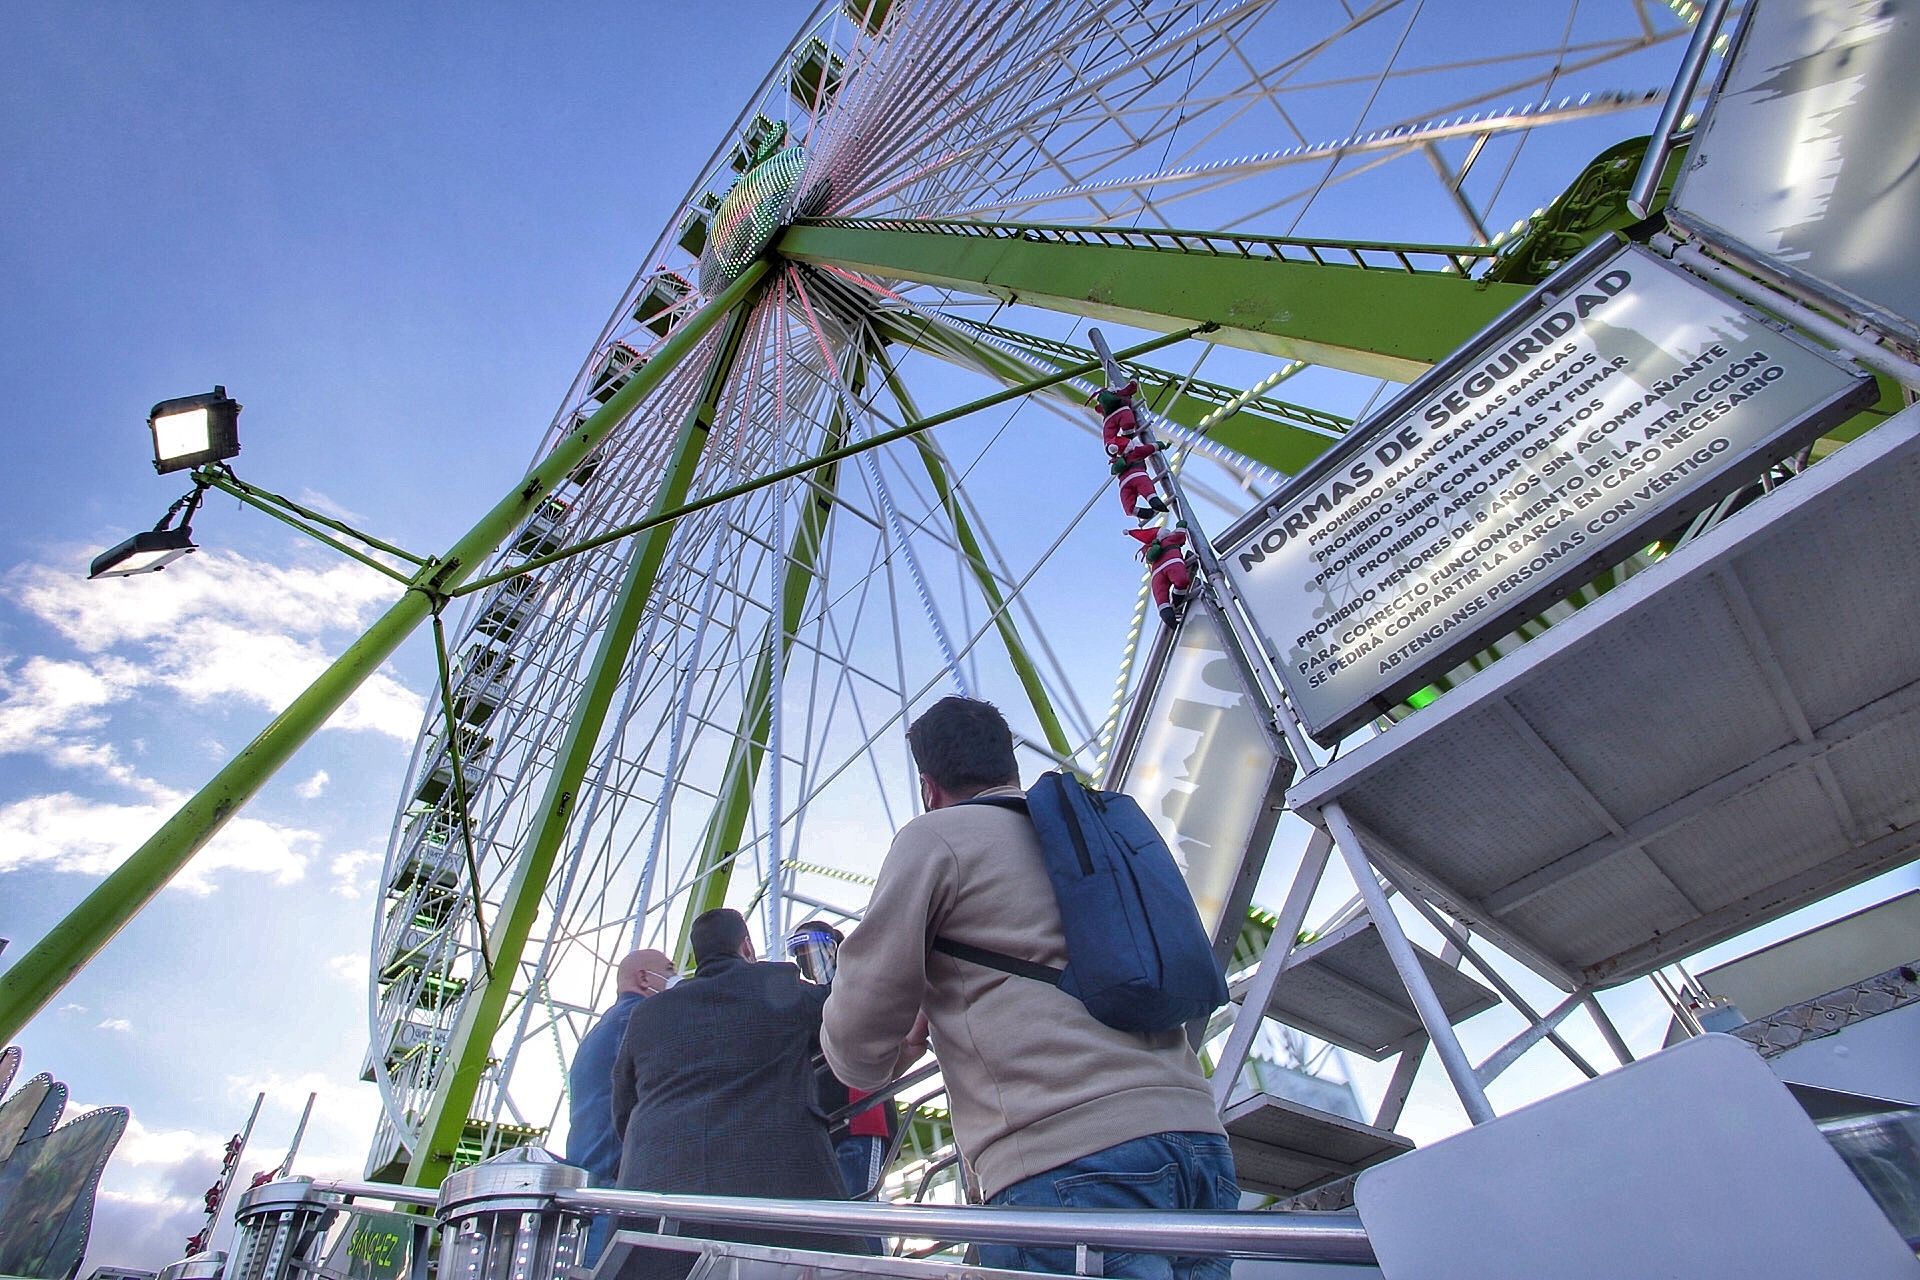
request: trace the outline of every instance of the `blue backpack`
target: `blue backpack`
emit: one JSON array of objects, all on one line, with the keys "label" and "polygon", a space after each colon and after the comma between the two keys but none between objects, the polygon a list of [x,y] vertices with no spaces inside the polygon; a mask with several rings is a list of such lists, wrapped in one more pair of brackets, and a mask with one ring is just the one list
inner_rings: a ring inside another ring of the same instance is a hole
[{"label": "blue backpack", "polygon": [[1093,790],[1073,778],[1052,771],[1042,776],[1022,799],[1015,797],[978,797],[967,802],[1026,811],[1033,821],[1063,922],[1068,963],[1063,970],[939,936],[932,948],[955,958],[1055,985],[1084,1003],[1096,1020],[1128,1032],[1162,1032],[1208,1016],[1228,1000],[1227,987],[1189,890],[1167,846],[1136,802],[1122,793]]}]

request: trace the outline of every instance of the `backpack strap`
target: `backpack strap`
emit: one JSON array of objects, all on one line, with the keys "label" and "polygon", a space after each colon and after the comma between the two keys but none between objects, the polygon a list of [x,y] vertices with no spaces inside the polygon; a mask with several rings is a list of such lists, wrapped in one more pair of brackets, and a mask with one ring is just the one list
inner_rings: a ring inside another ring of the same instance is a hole
[{"label": "backpack strap", "polygon": [[1056,987],[1060,985],[1064,970],[1009,955],[1005,953],[936,936],[932,944],[933,950],[960,960],[966,961],[1013,975],[1040,981]]},{"label": "backpack strap", "polygon": [[1024,813],[1028,813],[1028,805],[1024,796],[977,796],[955,802],[955,806],[978,804]]},{"label": "backpack strap", "polygon": [[[1014,975],[1059,986],[1064,970],[997,951],[938,936],[932,942],[932,950],[951,957]],[[1004,796],[979,796],[957,802],[961,804],[979,804],[1024,813],[1029,810],[1024,797]]]}]

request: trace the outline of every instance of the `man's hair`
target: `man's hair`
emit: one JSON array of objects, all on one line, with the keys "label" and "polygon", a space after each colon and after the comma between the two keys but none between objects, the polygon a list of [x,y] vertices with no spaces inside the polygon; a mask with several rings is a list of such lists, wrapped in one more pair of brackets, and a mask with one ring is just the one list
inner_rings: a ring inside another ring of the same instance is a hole
[{"label": "man's hair", "polygon": [[709,910],[696,917],[691,926],[689,940],[697,968],[711,959],[739,955],[741,946],[748,938],[748,928],[740,911],[723,907]]},{"label": "man's hair", "polygon": [[965,796],[990,787],[1018,783],[1018,769],[1011,732],[1001,713],[991,703],[949,695],[936,703],[909,726],[908,739],[918,770],[946,792]]}]

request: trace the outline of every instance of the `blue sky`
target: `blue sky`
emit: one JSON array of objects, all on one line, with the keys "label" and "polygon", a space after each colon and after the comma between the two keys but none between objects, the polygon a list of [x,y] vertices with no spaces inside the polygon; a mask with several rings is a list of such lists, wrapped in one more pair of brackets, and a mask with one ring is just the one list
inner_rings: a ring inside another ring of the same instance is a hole
[{"label": "blue sky", "polygon": [[[225,384],[244,405],[239,473],[424,552],[442,548],[519,475],[606,315],[727,122],[793,32],[795,8],[735,3],[723,28],[692,7],[653,6],[643,21],[581,6],[152,5],[10,5],[0,15],[11,71],[0,86],[1,381],[15,463],[0,600],[0,928],[17,957],[393,598],[392,585],[227,500],[214,499],[194,523],[203,552],[160,576],[88,584],[84,564],[100,549],[153,522],[186,485],[153,475],[143,419],[153,401]],[[277,1163],[310,1088],[323,1094],[306,1146],[316,1165],[357,1173],[376,1103],[358,1077],[364,1044],[365,957],[380,853],[430,677],[431,651],[417,639],[24,1034],[25,1073],[51,1069],[81,1105],[132,1104],[135,1123],[109,1170],[92,1259],[153,1266],[177,1254],[224,1139],[266,1087],[259,1163]]]},{"label": "blue sky", "polygon": [[[393,598],[392,584],[219,497],[195,521],[203,551],[164,575],[88,584],[86,560],[157,517],[185,485],[152,474],[143,419],[153,401],[225,384],[245,405],[238,472],[424,553],[443,547],[518,476],[608,312],[735,111],[793,32],[800,6],[734,2],[723,11],[663,4],[625,15],[599,8],[291,3],[264,5],[13,4],[0,9],[11,74],[0,83],[1,394],[15,463],[0,586],[0,936],[28,947]],[[27,1073],[51,1069],[84,1105],[131,1104],[135,1122],[108,1172],[93,1260],[154,1266],[178,1253],[224,1137],[243,1121],[256,1089],[270,1094],[248,1170],[278,1160],[309,1089],[322,1094],[303,1169],[357,1174],[376,1103],[358,1077],[364,1045],[365,958],[392,806],[430,684],[431,651],[418,637],[23,1035]],[[1423,1140],[1461,1123],[1429,1067],[1407,1123]],[[1572,1072],[1539,1055],[1495,1093],[1500,1106],[1573,1080]],[[1665,1017],[1642,992],[1609,997],[1637,1047],[1657,1042]],[[1502,1013],[1469,1029],[1479,1057],[1518,1026]],[[1916,882],[1911,873],[1849,894],[1834,912]],[[1597,1059],[1597,1037],[1569,1031]]]}]

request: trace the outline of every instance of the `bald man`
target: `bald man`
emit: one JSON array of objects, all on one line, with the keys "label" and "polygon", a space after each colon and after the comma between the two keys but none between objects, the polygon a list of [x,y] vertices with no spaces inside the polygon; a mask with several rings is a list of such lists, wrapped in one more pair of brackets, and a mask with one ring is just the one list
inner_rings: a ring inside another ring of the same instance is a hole
[{"label": "bald man", "polygon": [[[569,1072],[570,1120],[565,1149],[565,1162],[587,1169],[591,1186],[615,1186],[622,1149],[614,1127],[612,1103],[612,1070],[631,1015],[643,999],[665,990],[675,974],[671,959],[658,949],[635,950],[621,960],[616,970],[616,999],[582,1038]],[[587,1244],[586,1266],[595,1263],[611,1231],[612,1218],[602,1215],[594,1217]]]}]

